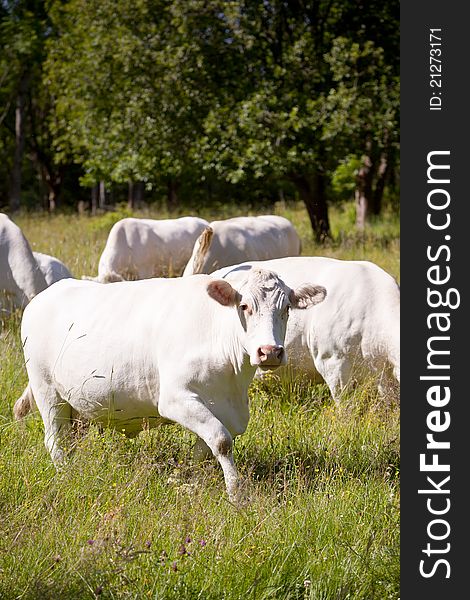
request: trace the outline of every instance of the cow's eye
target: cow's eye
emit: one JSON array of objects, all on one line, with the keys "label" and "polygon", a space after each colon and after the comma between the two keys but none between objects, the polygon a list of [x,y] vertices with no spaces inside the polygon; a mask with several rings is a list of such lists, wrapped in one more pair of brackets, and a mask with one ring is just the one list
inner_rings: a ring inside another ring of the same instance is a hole
[{"label": "cow's eye", "polygon": [[244,303],[242,303],[239,305],[241,310],[245,312],[246,311],[248,311],[248,304]]}]

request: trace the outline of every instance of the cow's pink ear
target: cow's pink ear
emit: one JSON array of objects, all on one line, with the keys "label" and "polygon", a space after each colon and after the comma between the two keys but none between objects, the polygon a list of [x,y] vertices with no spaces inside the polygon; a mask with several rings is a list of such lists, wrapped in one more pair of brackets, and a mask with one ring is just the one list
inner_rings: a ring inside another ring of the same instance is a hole
[{"label": "cow's pink ear", "polygon": [[326,289],[322,286],[310,284],[304,284],[295,289],[290,291],[289,298],[292,308],[304,309],[315,305],[323,301],[327,294]]},{"label": "cow's pink ear", "polygon": [[220,304],[224,306],[229,306],[234,305],[238,303],[239,295],[237,291],[226,281],[217,279],[212,281],[208,284],[207,289],[208,295]]}]

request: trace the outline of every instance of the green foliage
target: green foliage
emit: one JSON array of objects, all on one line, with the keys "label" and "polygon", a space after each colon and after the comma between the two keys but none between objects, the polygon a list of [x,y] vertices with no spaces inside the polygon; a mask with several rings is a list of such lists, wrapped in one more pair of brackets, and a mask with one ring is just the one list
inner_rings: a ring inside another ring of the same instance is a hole
[{"label": "green foliage", "polygon": [[[332,182],[332,189],[336,197],[343,200],[349,200],[353,198],[354,194],[356,177],[361,164],[360,158],[354,155],[349,155],[338,164],[332,175],[331,184]],[[350,224],[352,225],[354,221]]]},{"label": "green foliage", "polygon": [[[357,184],[354,170],[342,168],[352,156],[370,155],[375,170],[380,161],[396,172],[398,153],[399,2],[370,1],[359,10],[353,1],[292,1],[140,0],[132,3],[122,0],[22,1],[2,4],[0,18],[0,104],[5,106],[0,115],[0,172],[6,182],[10,178],[15,152],[15,102],[26,94],[27,147],[22,163],[23,204],[53,206],[59,201],[77,204],[78,183],[88,188],[102,180],[108,187],[143,181],[148,199],[158,199],[166,192],[173,203],[175,189],[192,207],[211,202],[226,202],[227,195],[260,205],[282,193],[305,201],[314,228],[321,238],[329,236],[326,201],[333,202],[341,178],[339,196]],[[7,204],[7,185],[0,187],[0,204]],[[391,187],[391,174],[385,184]],[[380,213],[380,200],[374,205]]]},{"label": "green foliage", "polygon": [[305,3],[301,8],[290,3],[260,3],[240,2],[237,22],[230,34],[230,52],[238,54],[242,73],[232,85],[236,89],[230,98],[224,97],[210,111],[204,123],[205,134],[202,139],[202,169],[213,170],[235,183],[251,173],[256,177],[287,176],[297,173],[309,174],[321,165],[324,172],[333,171],[346,154],[354,152],[360,156],[364,149],[364,131],[370,131],[379,144],[385,145],[396,134],[398,114],[397,57],[386,53],[383,47],[375,45],[383,39],[364,40],[352,6],[348,3]]},{"label": "green foliage", "polygon": [[213,9],[213,4],[200,2],[186,3],[161,1],[129,3],[74,0],[66,5],[55,3],[51,15],[60,35],[50,43],[46,71],[47,83],[56,95],[56,115],[52,124],[59,159],[71,156],[86,168],[83,183],[89,185],[100,179],[119,182],[134,180],[154,181],[161,177],[177,177],[190,168],[188,155],[200,113],[205,110],[209,91],[204,84],[204,74],[199,68],[201,57],[191,37],[192,30],[187,22],[191,15],[195,15],[194,29]]},{"label": "green foliage", "polygon": [[103,232],[108,233],[112,226],[120,220],[126,218],[133,216],[133,212],[128,209],[126,205],[118,205],[115,210],[106,213],[102,215],[97,217],[90,223],[89,230],[92,232]]},{"label": "green foliage", "polygon": [[[329,176],[348,153],[360,156],[364,150],[364,131],[369,131],[379,145],[388,145],[397,127],[397,77],[398,19],[395,3],[374,13],[375,3],[359,17],[354,2],[222,2],[143,0],[135,3],[74,0],[68,3],[52,2],[49,14],[57,34],[49,40],[44,82],[54,97],[55,112],[50,121],[57,161],[74,160],[84,167],[83,185],[91,185],[100,179],[109,182],[146,181],[149,188],[171,180],[222,180],[234,185],[259,179],[268,183],[320,171]],[[385,29],[390,37],[383,40],[379,33]]]},{"label": "green foliage", "polygon": [[325,120],[324,139],[334,138],[352,149],[361,148],[360,141],[370,136],[379,147],[398,141],[399,88],[395,64],[387,64],[382,47],[376,47],[374,41],[367,41],[364,46],[343,37],[335,39],[330,50],[325,56],[336,86],[330,90],[326,102],[326,113],[333,116]]}]

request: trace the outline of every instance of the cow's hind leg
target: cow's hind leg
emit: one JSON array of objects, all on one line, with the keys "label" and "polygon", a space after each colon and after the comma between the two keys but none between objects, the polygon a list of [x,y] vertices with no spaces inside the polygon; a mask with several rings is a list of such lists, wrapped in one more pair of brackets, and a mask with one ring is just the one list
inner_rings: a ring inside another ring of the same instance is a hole
[{"label": "cow's hind leg", "polygon": [[[238,475],[233,458],[233,438],[227,429],[212,413],[204,404],[196,394],[186,393],[166,395],[161,390],[158,409],[161,416],[178,423],[196,434],[210,450],[221,466],[224,474],[225,483],[228,495],[231,501],[238,502]],[[201,443],[200,448],[204,448]]]},{"label": "cow's hind leg", "polygon": [[72,407],[68,403],[61,399],[57,393],[49,388],[44,394],[34,393],[36,402],[44,424],[44,439],[46,448],[49,452],[54,465],[58,468],[64,463],[66,456],[68,443],[70,443],[70,435],[72,427]]}]

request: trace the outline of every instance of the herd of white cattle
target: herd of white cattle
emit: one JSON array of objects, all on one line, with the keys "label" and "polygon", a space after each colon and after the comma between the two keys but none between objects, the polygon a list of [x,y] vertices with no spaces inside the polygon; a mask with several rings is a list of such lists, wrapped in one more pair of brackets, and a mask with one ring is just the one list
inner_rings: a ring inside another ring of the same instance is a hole
[{"label": "herd of white cattle", "polygon": [[239,217],[211,222],[195,217],[159,220],[127,218],[116,223],[111,230],[99,262],[98,276],[76,279],[59,259],[33,251],[21,230],[8,216],[0,213],[0,312],[5,313],[17,308],[23,309],[21,337],[29,383],[14,407],[15,418],[20,419],[37,406],[44,424],[46,446],[57,467],[64,461],[68,436],[76,414],[132,435],[163,422],[176,422],[198,435],[193,455],[199,460],[214,455],[222,467],[229,499],[237,500],[238,477],[232,454],[233,439],[244,432],[249,421],[248,388],[255,374],[285,366],[299,375],[326,382],[337,403],[346,389],[373,379],[382,391],[399,382],[400,340],[400,290],[394,278],[372,262],[301,256],[301,241],[291,222],[280,216]]}]

